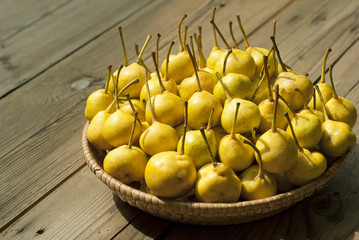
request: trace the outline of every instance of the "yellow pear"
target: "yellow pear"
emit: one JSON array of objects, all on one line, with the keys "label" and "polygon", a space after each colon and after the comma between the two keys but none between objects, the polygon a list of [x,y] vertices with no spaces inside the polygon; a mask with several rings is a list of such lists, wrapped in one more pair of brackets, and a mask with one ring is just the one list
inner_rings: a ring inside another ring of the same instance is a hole
[{"label": "yellow pear", "polygon": [[205,132],[203,128],[200,129],[201,133],[204,140],[207,146],[207,150],[211,157],[212,162],[205,165],[199,169],[195,186],[195,193],[196,197],[199,201],[206,202],[218,203],[234,202],[238,201],[241,193],[242,186],[241,182],[235,173],[231,168],[227,166],[222,163],[217,163],[214,158],[207,140]]},{"label": "yellow pear", "polygon": [[255,165],[251,166],[241,173],[239,177],[242,183],[242,188],[241,199],[246,200],[252,200],[261,199],[273,196],[277,193],[277,183],[274,177],[269,173],[263,170],[261,157],[260,151],[250,142],[246,140],[242,141],[252,147],[257,154],[258,158],[258,164],[260,165]]},{"label": "yellow pear", "polygon": [[132,137],[134,132],[137,119],[137,114],[135,114],[133,125],[128,145],[123,145],[108,152],[108,153],[104,159],[103,164],[104,171],[120,181],[127,184],[144,179],[144,173],[147,162],[147,157],[145,153],[139,148],[132,145]]}]

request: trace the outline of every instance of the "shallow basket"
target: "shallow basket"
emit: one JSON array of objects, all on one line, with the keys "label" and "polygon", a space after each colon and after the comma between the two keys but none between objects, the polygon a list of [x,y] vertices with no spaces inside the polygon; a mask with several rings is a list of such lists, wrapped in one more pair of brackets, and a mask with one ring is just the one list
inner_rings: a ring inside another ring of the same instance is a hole
[{"label": "shallow basket", "polygon": [[190,224],[213,225],[224,225],[244,223],[268,217],[278,213],[290,207],[300,201],[310,196],[317,191],[334,176],[343,165],[345,161],[345,157],[338,158],[319,178],[303,186],[291,191],[263,199],[250,201],[244,201],[233,203],[212,203],[190,202],[159,198],[122,183],[109,175],[102,169],[103,154],[91,146],[86,137],[86,132],[89,122],[87,122],[83,130],[82,139],[82,143],[83,153],[88,165],[94,174],[103,182],[123,201],[152,215],[168,220]]}]

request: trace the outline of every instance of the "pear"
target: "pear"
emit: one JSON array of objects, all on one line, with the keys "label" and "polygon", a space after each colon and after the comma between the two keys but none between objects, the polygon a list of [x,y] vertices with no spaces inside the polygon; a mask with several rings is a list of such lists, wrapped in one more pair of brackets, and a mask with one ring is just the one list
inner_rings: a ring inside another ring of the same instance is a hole
[{"label": "pear", "polygon": [[[131,133],[131,129],[134,117],[131,115],[120,110],[118,100],[118,80],[119,73],[116,77],[115,87],[116,107],[116,111],[109,116],[106,120],[103,126],[102,133],[104,139],[110,144],[114,147],[119,147],[117,146],[123,145],[127,143]],[[142,131],[141,127],[136,126],[133,135],[133,140],[134,142],[138,140],[140,135]],[[122,66],[117,69],[120,74]],[[131,85],[129,82],[125,87]]]},{"label": "pear", "polygon": [[157,121],[155,115],[152,104],[152,100],[150,97],[149,87],[147,78],[145,84],[146,85],[148,97],[149,100],[147,104],[149,107],[150,115],[151,113],[152,124],[141,134],[139,142],[141,149],[146,153],[150,155],[154,155],[161,152],[167,151],[171,151],[175,150],[177,145],[178,139],[177,133],[175,129],[169,125]]},{"label": "pear", "polygon": [[286,175],[286,173],[280,173],[278,174],[272,174],[275,179],[277,183],[277,192],[279,193],[283,193],[288,192],[296,188],[296,186],[289,181]]},{"label": "pear", "polygon": [[[186,133],[187,121],[185,117],[185,123],[182,141],[182,146],[180,152],[170,151],[161,152],[151,157],[148,162],[145,169],[145,181],[149,192],[159,197],[172,198],[177,198],[182,197],[193,189],[196,181],[197,175],[194,163],[190,157],[184,153]],[[187,103],[185,103],[185,108],[184,112],[187,112]]]},{"label": "pear", "polygon": [[208,123],[208,117],[211,113],[214,106],[215,110],[212,119],[212,126],[215,126],[219,124],[222,111],[222,106],[219,100],[212,94],[202,89],[198,74],[196,70],[197,68],[197,64],[194,58],[188,45],[186,47],[192,61],[193,68],[195,69],[195,74],[199,90],[192,95],[188,101],[188,113],[189,111],[188,120],[188,125],[193,129],[200,129],[201,127],[205,127]]},{"label": "pear", "polygon": [[122,69],[120,73],[116,72],[114,73],[114,77],[116,77],[118,73],[119,75],[119,81],[118,85],[120,90],[122,88],[134,79],[139,79],[139,84],[135,86],[133,86],[127,89],[123,94],[129,93],[131,97],[136,98],[138,98],[140,94],[141,89],[144,84],[145,80],[145,76],[144,75],[145,69],[144,67],[140,65],[142,57],[143,54],[151,38],[151,34],[150,36],[149,34],[143,46],[139,55],[138,56],[137,61],[129,65],[128,62],[126,54],[125,45],[123,39],[122,31],[122,27],[119,27],[119,28],[121,39],[122,44],[124,52],[125,64],[124,68]]},{"label": "pear", "polygon": [[[323,133],[322,139],[319,144],[320,149],[323,153],[331,156],[336,157],[342,156],[352,149],[356,143],[356,138],[355,134],[352,129],[347,123],[331,120],[329,119],[325,106],[324,110],[325,120],[322,125]],[[320,99],[323,105],[325,105],[319,87],[315,85],[315,87],[319,94]]]},{"label": "pear", "polygon": [[113,106],[116,100],[112,100],[114,101],[108,106],[106,110],[99,111],[92,119],[87,129],[86,135],[89,142],[96,148],[102,150],[108,150],[114,148],[104,139],[102,134],[103,126],[108,117],[111,116]]},{"label": "pear", "polygon": [[[182,123],[183,121],[183,99],[176,95],[166,90],[163,85],[156,62],[154,61],[156,70],[158,77],[159,84],[161,87],[161,93],[151,97],[151,101],[153,105],[154,116],[155,116],[158,122],[164,123],[174,127]],[[149,124],[153,123],[152,114],[150,113],[150,109],[147,105],[146,110],[146,119]],[[151,52],[154,59],[155,52]],[[150,93],[148,93],[148,99]],[[147,104],[149,106],[149,100]],[[148,80],[146,87],[147,89]]]},{"label": "pear", "polygon": [[168,72],[167,77],[174,80],[178,85],[183,79],[184,79],[191,76],[194,73],[190,57],[188,53],[184,48],[184,46],[181,37],[181,25],[183,21],[187,16],[188,15],[184,15],[179,22],[177,30],[179,43],[179,52],[175,55],[170,55],[169,58],[168,63],[166,60],[162,63],[161,67],[161,71],[162,75],[164,75],[166,70],[166,68],[168,68]]},{"label": "pear", "polygon": [[[272,125],[273,119],[273,114],[275,106],[275,103],[270,83],[267,79],[267,86],[268,98],[262,101],[258,106],[261,115],[261,119],[259,127],[258,126],[259,131],[263,133],[270,129]],[[280,99],[278,99],[277,111],[276,120],[277,127],[282,129],[285,130],[288,124],[286,120],[283,116],[283,113],[289,111],[289,109],[285,103]],[[267,64],[268,59],[267,56],[263,56],[264,67],[266,78],[269,79],[269,75],[268,71]],[[275,89],[276,94],[279,94],[279,85],[276,84]]]},{"label": "pear", "polygon": [[314,92],[313,85],[311,81],[306,75],[302,75],[293,71],[288,71],[280,56],[280,54],[277,45],[273,36],[271,38],[276,52],[278,56],[279,61],[283,68],[283,72],[279,73],[275,81],[276,84],[279,84],[280,90],[279,94],[292,106],[295,111],[302,109],[304,105],[304,102],[301,96],[293,90],[296,88],[300,89],[303,93],[305,97],[305,102],[309,102]]},{"label": "pear", "polygon": [[109,65],[108,68],[109,74],[106,82],[105,89],[100,89],[90,94],[88,98],[87,97],[87,101],[85,109],[85,116],[88,120],[92,121],[90,120],[100,111],[107,109],[107,108],[111,103],[114,99],[113,95],[111,91],[109,91],[109,84],[111,79],[112,81],[112,65]]},{"label": "pear", "polygon": [[[150,95],[151,97],[158,94],[162,93],[162,89],[161,85],[163,85],[164,89],[176,95],[179,95],[177,83],[171,79],[168,78],[168,68],[166,68],[166,70],[165,74],[163,78],[161,76],[159,79],[158,74],[156,70],[152,75],[151,73],[151,78],[148,82],[150,91]],[[145,99],[146,103],[147,101],[147,92],[146,87],[144,84],[143,86],[140,93],[140,99]],[[167,55],[167,62],[169,57],[171,49],[174,43],[173,40],[170,44]],[[156,57],[156,65],[158,66],[157,61],[158,63],[158,58]],[[156,51],[156,55],[158,54],[158,51]]]},{"label": "pear", "polygon": [[247,36],[243,28],[240,17],[241,16],[237,15],[237,21],[242,34],[245,44],[245,52],[249,53],[253,58],[256,66],[256,70],[258,74],[264,66],[263,57],[264,55],[269,57],[268,58],[267,63],[269,66],[268,72],[270,78],[267,79],[269,79],[276,73],[276,69],[277,61],[275,57],[273,52],[267,49],[259,47],[253,47],[249,44]]},{"label": "pear", "polygon": [[[333,50],[330,48],[329,47],[326,51],[323,62],[322,67],[321,79],[320,80],[317,84],[321,92],[323,97],[324,103],[327,103],[333,96],[333,91],[331,86],[325,82],[325,76],[326,64],[329,53]],[[315,99],[319,99],[319,96],[317,92],[316,91],[311,100],[308,104],[309,107],[316,109],[322,112],[323,112],[323,107],[320,101],[316,101],[315,107],[314,108],[314,103]]]},{"label": "pear", "polygon": [[293,138],[288,133],[281,129],[276,127],[276,123],[277,105],[279,97],[279,94],[276,94],[275,107],[273,115],[272,128],[264,133],[257,139],[256,146],[260,150],[261,159],[259,159],[259,154],[256,155],[257,162],[262,160],[263,169],[269,172],[274,173],[283,173],[287,171],[291,168],[296,164],[298,155],[297,151],[297,147],[295,142]]},{"label": "pear", "polygon": [[[297,88],[294,89],[294,90],[299,93],[302,97],[304,104],[304,105],[303,109],[299,111],[299,114],[310,114],[314,115],[319,118],[320,121],[323,122],[324,122],[325,118],[324,117],[324,113],[321,111],[314,108],[310,108],[304,99],[305,97],[303,93]],[[313,95],[314,98],[316,98],[316,89],[315,92]]]},{"label": "pear", "polygon": [[132,145],[133,136],[135,129],[137,118],[137,113],[135,113],[133,124],[129,140],[128,145],[123,145],[112,150],[108,152],[108,153],[104,159],[103,164],[104,171],[120,181],[127,184],[144,179],[144,173],[147,162],[147,157],[145,153],[139,148]]},{"label": "pear", "polygon": [[[226,70],[227,62],[228,58],[232,52],[231,48],[227,53],[225,59],[224,58],[223,71],[223,75],[222,79],[223,83],[226,87],[228,89],[229,93],[232,97],[237,98],[245,99],[249,100],[252,95],[252,81],[246,76],[242,74],[234,73],[230,73],[226,74]],[[223,105],[227,99],[226,94],[224,88],[222,87],[222,83],[218,81],[213,91],[214,96],[220,100]]]},{"label": "pear", "polygon": [[[180,83],[178,87],[179,91],[179,94],[182,99],[188,100],[195,92],[199,90],[196,77],[198,76],[201,86],[202,90],[204,90],[210,93],[214,93],[213,92],[214,87],[217,82],[217,78],[212,74],[204,70],[200,69],[197,67],[198,68],[193,70],[197,72],[197,74],[198,75],[194,74],[190,77],[186,78]],[[194,50],[192,41],[192,37],[190,37],[190,44],[192,49],[193,57],[195,58],[194,54]],[[200,63],[203,62],[203,54],[201,55],[200,53],[201,58],[200,59]],[[200,43],[197,43],[197,45],[200,49]]]},{"label": "pear", "polygon": [[317,178],[322,175],[325,171],[327,167],[327,162],[324,156],[319,152],[314,151],[314,152],[309,151],[308,149],[302,148],[298,140],[297,140],[295,132],[287,112],[285,115],[287,119],[294,138],[296,142],[298,150],[298,159],[296,164],[290,169],[285,173],[288,180],[293,184],[298,186],[302,186],[311,181]]},{"label": "pear", "polygon": [[[291,124],[294,130],[297,139],[299,143],[303,148],[307,148],[311,149],[317,147],[321,139],[323,134],[322,127],[322,121],[314,114],[309,111],[302,111],[298,113],[292,112]],[[292,131],[290,126],[288,126],[286,131],[293,137]],[[295,91],[299,91],[298,89]]]},{"label": "pear", "polygon": [[235,130],[236,133],[241,133],[250,132],[253,127],[258,127],[260,123],[260,112],[256,104],[250,101],[238,98],[232,98],[227,88],[224,84],[220,75],[217,72],[217,76],[226,94],[227,98],[224,105],[223,110],[221,117],[221,123],[223,127],[227,133],[231,133],[233,125],[233,121],[237,102],[240,102],[241,106],[240,111],[239,109],[236,123]]},{"label": "pear", "polygon": [[137,99],[131,99],[128,93],[126,95],[127,101],[124,103],[120,105],[120,109],[124,112],[129,114],[133,116],[136,111],[138,114],[138,118],[140,122],[144,122],[146,121],[145,114],[145,108],[142,102]]},{"label": "pear", "polygon": [[251,166],[241,173],[239,177],[242,183],[242,188],[241,199],[246,200],[254,200],[261,199],[273,196],[277,193],[277,183],[274,177],[269,173],[264,170],[263,169],[261,155],[260,151],[253,145],[250,141],[243,139],[243,142],[253,148],[257,154],[258,158],[258,165]]},{"label": "pear", "polygon": [[[206,144],[201,134],[200,130],[190,130],[192,131],[187,131],[185,143],[184,153],[192,158],[193,161],[197,170],[206,164],[211,162],[211,157],[206,148],[207,148]],[[215,109],[213,107],[208,123],[205,133],[212,153],[216,158],[218,146],[214,132],[211,128],[211,123],[213,115]],[[178,142],[177,149],[178,153],[182,146],[182,136]]]},{"label": "pear", "polygon": [[240,106],[239,101],[236,105],[236,111],[234,115],[234,119],[231,134],[224,136],[221,140],[218,147],[218,151],[219,157],[222,163],[230,167],[235,171],[241,171],[249,167],[253,163],[254,159],[254,153],[253,149],[249,146],[243,143],[243,139],[249,140],[243,136],[239,134],[235,134],[235,130],[236,122],[238,114],[238,110]]},{"label": "pear", "polygon": [[[217,40],[216,31],[215,27],[212,24],[213,37],[214,41],[214,45],[207,59],[206,64],[207,67],[210,68],[214,69],[217,62],[221,55],[222,56],[225,52],[225,50],[219,47]],[[212,21],[214,21],[216,8],[213,8],[212,15]]]},{"label": "pear", "polygon": [[[222,40],[225,44],[227,48],[227,51],[232,50],[232,54],[228,57],[226,69],[227,74],[228,73],[237,73],[242,74],[246,76],[251,79],[255,75],[256,71],[256,66],[253,57],[249,54],[241,50],[233,48],[228,44],[220,31],[212,19],[210,22],[215,28]],[[217,61],[214,70],[214,72],[218,72],[222,77],[223,75],[223,69],[224,61],[226,57],[227,53],[225,53],[221,55],[221,56]]]},{"label": "pear", "polygon": [[332,84],[333,96],[325,105],[326,110],[330,119],[337,121],[343,122],[347,123],[350,127],[353,127],[357,119],[357,111],[354,105],[348,100],[342,97],[338,96],[334,86],[334,80],[333,82],[332,71],[333,65],[330,65],[329,72],[331,83]]},{"label": "pear", "polygon": [[207,151],[208,151],[211,157],[212,162],[207,164],[200,168],[197,175],[197,179],[195,185],[195,192],[196,198],[200,201],[204,202],[219,203],[224,203],[237,202],[240,196],[241,192],[242,186],[241,182],[235,173],[231,168],[227,166],[222,163],[217,163],[214,158],[211,151],[205,132],[202,127],[200,130],[207,147]]}]

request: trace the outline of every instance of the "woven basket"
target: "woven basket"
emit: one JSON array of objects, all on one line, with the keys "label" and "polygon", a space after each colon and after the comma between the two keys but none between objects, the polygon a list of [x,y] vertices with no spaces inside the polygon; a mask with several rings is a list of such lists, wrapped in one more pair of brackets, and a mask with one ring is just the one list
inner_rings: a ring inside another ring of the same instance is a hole
[{"label": "woven basket", "polygon": [[84,127],[82,138],[82,143],[83,153],[88,165],[94,174],[103,182],[123,201],[152,215],[168,220],[189,224],[214,225],[224,225],[244,223],[268,217],[280,212],[290,207],[300,201],[310,196],[317,191],[334,176],[343,165],[345,161],[345,157],[338,158],[319,178],[305,185],[294,190],[267,198],[258,200],[237,202],[235,203],[215,203],[185,202],[176,200],[162,199],[122,183],[105,172],[102,167],[103,155],[90,145],[86,137],[86,132],[89,122]]}]

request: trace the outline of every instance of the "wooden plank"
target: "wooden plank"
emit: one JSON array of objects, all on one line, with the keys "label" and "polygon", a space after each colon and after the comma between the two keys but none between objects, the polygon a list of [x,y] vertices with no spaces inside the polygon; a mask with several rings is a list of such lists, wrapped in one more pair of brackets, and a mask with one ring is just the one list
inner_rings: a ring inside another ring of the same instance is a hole
[{"label": "wooden plank", "polygon": [[[88,167],[82,169],[36,206],[30,211],[37,214],[27,214],[0,235],[1,239],[31,239],[37,237],[44,239],[89,239],[94,234],[103,238],[107,233],[93,232],[93,230],[99,228],[110,218],[116,225],[118,231],[126,226],[133,216],[139,213],[139,211],[120,201],[116,205],[113,200],[111,191],[99,180],[94,175]],[[80,158],[76,157],[76,161],[84,161]],[[88,204],[84,205],[84,199],[87,199]],[[121,208],[121,213],[117,209]]]},{"label": "wooden plank", "polygon": [[105,32],[109,30],[150,2],[148,1],[133,1],[129,0],[121,1],[108,1],[105,3],[97,1],[72,1],[60,8],[58,8],[51,14],[25,29],[14,37],[10,39],[2,41],[2,49],[0,57],[3,63],[0,67],[1,74],[0,79],[0,99],[7,94],[23,84],[31,80],[36,76],[70,55],[75,51],[92,41]]},{"label": "wooden plank", "polygon": [[[35,202],[43,195],[55,186],[64,178],[83,165],[83,162],[77,162],[71,156],[81,155],[81,149],[79,139],[82,127],[85,122],[83,114],[85,100],[91,89],[83,90],[86,86],[77,83],[94,81],[97,86],[103,85],[103,81],[97,82],[94,78],[85,77],[83,73],[76,70],[81,68],[88,69],[86,64],[65,73],[61,68],[55,68],[52,77],[44,76],[42,80],[37,80],[19,89],[20,96],[29,96],[33,94],[33,101],[41,101],[32,106],[38,106],[36,113],[28,107],[29,99],[24,98],[16,103],[16,110],[5,105],[9,99],[18,94],[17,92],[6,97],[0,104],[4,110],[16,117],[20,111],[25,120],[27,113],[37,118],[30,121],[31,117],[27,116],[29,122],[19,132],[30,130],[31,126],[35,128],[32,136],[28,140],[24,138],[18,142],[19,146],[8,146],[8,154],[2,153],[1,165],[10,171],[0,173],[5,184],[1,185],[0,192],[3,193],[1,200],[1,205],[3,216],[1,220],[1,227]],[[109,39],[113,42],[118,42],[118,34],[116,28],[110,35],[92,46],[84,53],[79,54],[80,58],[88,59],[89,63],[94,61],[88,57],[95,47],[97,51],[97,57],[112,53],[111,57],[116,58],[117,54],[113,52],[113,45],[107,44]],[[146,34],[138,36],[136,28],[139,19],[143,19],[143,16],[150,16],[148,22],[156,16],[148,14],[163,11],[174,6],[159,1],[138,13],[129,20],[128,26],[133,26],[133,36],[138,40]],[[11,122],[1,120],[2,124],[10,127],[16,125]],[[11,141],[21,136],[16,133],[11,139],[5,140],[2,136],[0,140]],[[65,103],[58,99],[50,102],[55,95],[69,102]],[[166,22],[175,26],[179,19],[173,19]],[[152,21],[151,29],[157,29],[158,22]],[[72,63],[62,63],[62,69],[67,69]],[[56,76],[63,80],[54,82],[50,79]],[[82,64],[84,59],[71,60]],[[55,107],[56,103],[62,104],[62,109]],[[97,48],[106,45],[106,51]],[[44,95],[44,87],[50,90]],[[58,141],[64,142],[59,149]],[[12,117],[2,114],[1,118]],[[101,61],[101,69],[106,69]],[[14,127],[11,131],[17,131],[18,127]],[[182,9],[189,12],[190,7]],[[23,162],[25,156],[30,160]],[[41,168],[38,167],[37,163],[41,162]],[[207,4],[199,3],[199,7]],[[170,37],[176,36],[175,31]],[[65,118],[58,121],[64,114]],[[23,178],[17,177],[21,173]],[[71,108],[75,109],[69,114]],[[74,78],[68,77],[74,74]],[[4,129],[1,134],[8,130]],[[26,109],[30,110],[25,114]],[[63,150],[67,149],[64,155]],[[69,95],[65,96],[66,91]],[[51,128],[46,129],[47,125]]]},{"label": "wooden plank", "polygon": [[4,0],[0,2],[0,41],[8,40],[23,31],[30,26],[40,21],[48,16],[58,9],[69,3],[71,0],[52,1],[40,0],[18,0],[15,5],[12,0]]},{"label": "wooden plank", "polygon": [[[1,204],[4,214],[2,225],[5,224],[36,202],[39,198],[59,183],[64,178],[68,176],[83,164],[76,161],[68,156],[79,154],[81,151],[77,141],[84,121],[82,114],[84,107],[84,102],[85,94],[81,93],[81,89],[77,89],[80,94],[75,96],[71,91],[76,91],[76,89],[68,90],[66,85],[59,84],[56,91],[47,92],[38,88],[38,86],[43,86],[42,79],[33,88],[25,89],[31,86],[33,82],[26,86],[24,86],[15,93],[24,91],[28,93],[34,90],[45,94],[40,96],[45,98],[43,103],[46,104],[47,99],[46,95],[57,94],[67,102],[54,101],[53,104],[59,103],[60,105],[64,104],[62,110],[53,106],[49,109],[38,110],[37,115],[30,111],[27,113],[39,118],[28,123],[35,124],[36,128],[44,127],[39,134],[34,132],[32,137],[23,143],[19,141],[21,145],[16,147],[9,153],[3,155],[1,165],[10,170],[1,174],[6,184],[2,187],[0,192],[4,193]],[[143,19],[143,16],[149,16],[148,12],[153,12],[156,8],[160,13],[164,9],[172,7],[174,2],[166,5],[162,2],[158,2],[152,7],[148,7],[144,12],[140,12],[137,16]],[[196,16],[200,16],[204,11],[210,14],[212,6],[201,3],[194,13],[192,19],[196,19]],[[51,110],[53,115],[51,121],[43,121],[44,116],[38,116],[41,111],[47,112]],[[68,108],[74,108],[71,114],[67,114],[64,118],[60,118],[62,113],[70,110]],[[98,45],[92,47],[87,51],[91,53],[94,48],[105,45],[102,40]],[[17,101],[17,110],[27,108]],[[29,153],[35,154],[28,156],[28,161],[25,165],[22,160]],[[53,75],[62,74],[62,70],[55,68]],[[127,24],[130,25],[137,24],[138,19],[135,18]],[[157,29],[159,23],[155,22],[152,26],[153,29]],[[60,148],[56,144],[59,140],[64,142]],[[99,53],[105,54],[112,51],[106,51],[98,50]],[[68,97],[76,98],[76,102],[72,103]],[[177,19],[172,19],[172,25],[176,25]],[[18,178],[17,175],[21,171],[23,178]],[[172,35],[167,37],[175,38],[176,33],[172,33]],[[5,98],[3,102],[12,97],[13,94]],[[68,68],[67,63],[63,63],[63,68]],[[62,94],[66,91],[71,95],[66,96]],[[168,29],[171,24],[168,22],[165,29]],[[106,38],[114,41],[112,35]],[[88,58],[88,56],[80,55],[80,58]],[[64,149],[67,149],[68,154],[63,154]],[[6,108],[6,111],[12,111],[15,109]],[[97,87],[103,83],[95,82]],[[83,63],[79,60],[73,60],[77,63]],[[42,168],[38,168],[36,164],[41,164]],[[62,79],[68,79],[65,74]],[[67,84],[71,84],[71,79],[69,79]],[[193,8],[187,8],[183,10],[190,10]],[[31,149],[37,149],[36,153]],[[268,16],[263,15],[265,20]],[[66,90],[61,93],[62,88]],[[51,125],[47,129],[46,125]],[[15,139],[20,136],[14,136]],[[24,95],[20,92],[20,96]],[[44,143],[43,139],[47,139]]]}]

